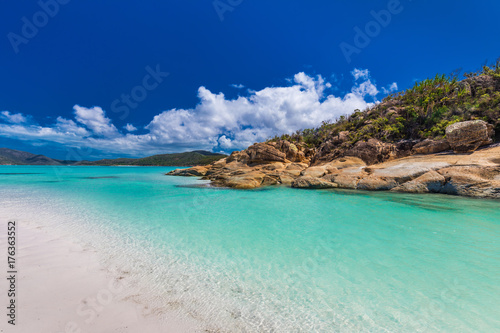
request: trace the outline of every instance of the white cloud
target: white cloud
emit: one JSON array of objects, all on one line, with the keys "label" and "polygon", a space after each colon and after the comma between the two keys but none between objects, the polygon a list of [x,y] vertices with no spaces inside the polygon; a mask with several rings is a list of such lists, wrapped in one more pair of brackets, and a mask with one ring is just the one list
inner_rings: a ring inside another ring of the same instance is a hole
[{"label": "white cloud", "polygon": [[54,125],[42,126],[35,124],[0,124],[0,135],[34,142],[45,141],[60,143],[72,147],[87,147],[109,153],[128,155],[143,155],[200,149],[217,151],[243,149],[255,142],[263,141],[277,134],[291,133],[299,129],[317,127],[325,120],[330,120],[340,116],[352,113],[355,109],[364,109],[376,103],[376,97],[379,92],[376,86],[370,79],[369,71],[356,69],[351,73],[356,81],[350,92],[340,97],[327,92],[333,91],[330,84],[320,76],[314,77],[301,73],[295,75],[288,86],[278,87],[270,87],[257,91],[249,91],[247,96],[228,100],[223,93],[214,93],[202,86],[198,90],[199,103],[192,109],[173,109],[164,111],[154,117],[145,128],[147,133],[138,135],[130,133],[138,129],[130,123],[124,127],[127,132],[120,132],[100,107],[87,108],[78,105],[74,106],[75,121],[59,117]]},{"label": "white cloud", "polygon": [[396,82],[393,82],[393,83],[386,88],[387,87],[382,87],[382,92],[385,94],[389,94],[398,90],[398,86]]},{"label": "white cloud", "polygon": [[23,114],[19,113],[15,114],[12,114],[8,111],[3,111],[1,112],[0,113],[0,119],[2,119],[7,122],[15,124],[25,123],[29,120]]},{"label": "white cloud", "polygon": [[224,135],[223,135],[219,138],[218,143],[219,141],[219,146],[223,149],[231,149],[232,147],[232,143],[231,139],[228,138]]},{"label": "white cloud", "polygon": [[111,119],[107,118],[102,108],[98,107],[87,108],[76,105],[74,107],[75,115],[75,119],[80,123],[84,125],[96,135],[100,136],[109,137],[113,137],[119,135],[118,131],[115,126],[111,123]]},{"label": "white cloud", "polygon": [[354,69],[351,73],[353,76],[355,80],[362,79],[368,80],[370,75],[368,69],[360,70],[362,69]]},{"label": "white cloud", "polygon": [[137,128],[131,124],[129,124],[129,123],[122,128],[126,129],[128,132],[132,132],[137,131]]},{"label": "white cloud", "polygon": [[242,84],[231,84],[230,86],[237,89],[242,89],[246,87]]}]

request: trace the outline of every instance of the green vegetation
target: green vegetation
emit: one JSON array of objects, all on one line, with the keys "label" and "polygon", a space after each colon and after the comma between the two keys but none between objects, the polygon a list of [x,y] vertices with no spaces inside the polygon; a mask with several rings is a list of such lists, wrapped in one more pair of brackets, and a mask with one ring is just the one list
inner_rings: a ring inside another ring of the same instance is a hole
[{"label": "green vegetation", "polygon": [[227,155],[213,153],[205,151],[194,151],[192,152],[174,154],[168,154],[158,155],[137,159],[127,158],[111,159],[107,159],[96,161],[83,161],[76,164],[78,165],[110,166],[113,165],[125,165],[148,166],[183,166],[206,165],[225,157]]},{"label": "green vegetation", "polygon": [[348,146],[360,141],[375,138],[385,142],[394,142],[405,140],[441,139],[445,137],[445,130],[448,125],[461,121],[480,119],[494,125],[497,136],[495,140],[500,141],[500,57],[496,63],[490,66],[484,66],[480,71],[463,75],[466,79],[459,81],[457,75],[437,75],[433,78],[416,83],[413,87],[405,91],[389,95],[380,103],[369,109],[363,111],[355,110],[350,116],[342,116],[334,122],[326,121],[318,128],[301,130],[291,135],[287,134],[270,139],[271,142],[279,139],[302,143],[309,147],[317,147],[329,139],[344,131],[348,131]]}]

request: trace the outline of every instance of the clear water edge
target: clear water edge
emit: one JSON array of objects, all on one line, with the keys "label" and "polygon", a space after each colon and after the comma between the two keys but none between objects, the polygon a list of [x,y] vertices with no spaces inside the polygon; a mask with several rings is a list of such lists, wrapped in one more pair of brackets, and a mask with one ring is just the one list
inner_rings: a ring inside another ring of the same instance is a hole
[{"label": "clear water edge", "polygon": [[188,187],[201,181],[190,178],[166,177],[164,173],[173,168],[105,167],[9,167],[0,167],[0,200],[2,209],[64,229],[98,249],[106,263],[134,276],[143,288],[143,301],[162,307],[189,313],[214,329],[234,332],[499,332],[500,260],[500,202],[431,195],[413,195],[340,191],[303,191],[285,188],[269,188],[253,191]]}]

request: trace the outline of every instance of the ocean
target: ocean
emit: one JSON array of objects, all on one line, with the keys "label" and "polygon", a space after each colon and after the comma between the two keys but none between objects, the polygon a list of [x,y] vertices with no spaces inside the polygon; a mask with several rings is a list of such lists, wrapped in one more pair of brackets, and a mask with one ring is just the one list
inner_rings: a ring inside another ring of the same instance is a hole
[{"label": "ocean", "polygon": [[105,265],[134,278],[141,289],[140,300],[158,309],[186,313],[206,323],[213,331],[230,332],[500,332],[500,202],[440,195],[423,195],[341,190],[300,190],[283,187],[272,187],[254,190],[235,190],[208,187],[206,181],[190,178],[164,176],[172,167],[90,167],[0,166],[0,215],[26,223],[34,223],[59,229],[79,241],[96,249]]}]

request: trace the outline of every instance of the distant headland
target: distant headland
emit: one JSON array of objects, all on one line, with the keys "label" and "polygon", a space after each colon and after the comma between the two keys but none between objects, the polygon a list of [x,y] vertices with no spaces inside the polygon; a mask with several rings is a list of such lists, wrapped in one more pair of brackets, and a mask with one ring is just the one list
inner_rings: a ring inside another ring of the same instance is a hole
[{"label": "distant headland", "polygon": [[227,155],[214,153],[206,151],[200,150],[190,152],[171,154],[164,154],[141,158],[127,158],[105,159],[94,161],[77,161],[53,159],[47,156],[34,154],[27,152],[5,148],[0,148],[0,165],[43,165],[66,166],[117,166],[122,165],[145,166],[182,166],[205,165],[209,164],[222,158],[227,157]]}]

